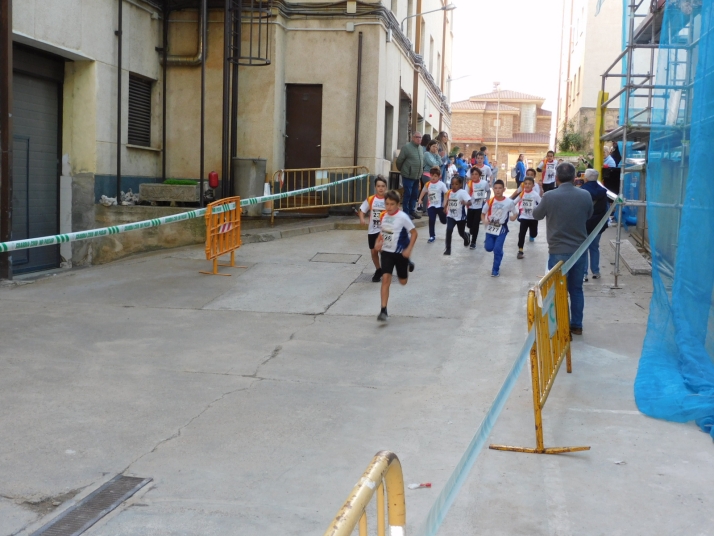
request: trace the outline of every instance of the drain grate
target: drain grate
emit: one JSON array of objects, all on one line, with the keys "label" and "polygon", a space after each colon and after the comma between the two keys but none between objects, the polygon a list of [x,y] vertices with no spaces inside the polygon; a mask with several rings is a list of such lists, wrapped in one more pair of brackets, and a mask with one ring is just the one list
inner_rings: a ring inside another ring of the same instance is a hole
[{"label": "drain grate", "polygon": [[73,536],[81,534],[133,495],[152,480],[151,478],[141,478],[118,475],[73,506],[48,524],[32,534],[32,536]]},{"label": "drain grate", "polygon": [[337,263],[352,264],[356,264],[362,256],[359,254],[350,254],[328,253],[317,253],[314,257],[309,260],[312,262]]}]

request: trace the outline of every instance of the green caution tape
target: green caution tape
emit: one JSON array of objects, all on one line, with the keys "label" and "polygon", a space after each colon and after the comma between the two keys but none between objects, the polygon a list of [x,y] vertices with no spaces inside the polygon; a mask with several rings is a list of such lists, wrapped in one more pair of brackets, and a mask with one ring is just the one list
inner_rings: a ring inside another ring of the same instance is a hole
[{"label": "green caution tape", "polygon": [[[207,210],[203,208],[175,215],[132,223],[78,232],[0,243],[0,253],[90,239],[174,223],[204,216]],[[368,177],[367,173],[357,176],[344,179],[325,185],[315,186],[283,193],[253,198],[242,199],[239,206],[244,207],[304,194]],[[215,207],[211,213],[218,213],[235,209],[235,203]]]}]

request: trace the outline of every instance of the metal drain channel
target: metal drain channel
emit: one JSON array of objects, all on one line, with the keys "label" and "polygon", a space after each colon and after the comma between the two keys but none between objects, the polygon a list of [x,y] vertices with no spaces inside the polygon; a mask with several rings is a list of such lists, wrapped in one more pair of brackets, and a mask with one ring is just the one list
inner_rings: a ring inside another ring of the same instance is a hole
[{"label": "metal drain channel", "polygon": [[45,526],[34,532],[31,536],[75,536],[81,534],[133,495],[152,480],[151,478],[141,478],[118,475],[90,494],[73,507],[69,509]]}]

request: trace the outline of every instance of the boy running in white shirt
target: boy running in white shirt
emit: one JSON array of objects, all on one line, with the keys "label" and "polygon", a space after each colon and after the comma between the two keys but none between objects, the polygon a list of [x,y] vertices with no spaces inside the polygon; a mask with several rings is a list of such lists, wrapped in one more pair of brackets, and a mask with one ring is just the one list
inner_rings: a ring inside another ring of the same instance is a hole
[{"label": "boy running in white shirt", "polygon": [[418,234],[410,217],[404,212],[399,210],[400,196],[396,191],[389,191],[385,197],[386,210],[381,215],[381,231],[376,241],[375,250],[380,252],[381,266],[383,272],[381,290],[381,310],[378,316],[378,321],[384,321],[388,319],[387,307],[392,276],[395,266],[397,272],[397,276],[401,285],[406,285],[408,281],[408,273],[414,270],[414,264],[410,259],[413,247],[417,239]]},{"label": "boy running in white shirt", "polygon": [[372,282],[379,282],[382,276],[382,270],[380,266],[379,254],[375,249],[375,245],[380,232],[381,223],[380,216],[385,209],[385,195],[387,191],[387,183],[384,177],[380,175],[375,178],[375,195],[368,197],[362,204],[358,212],[361,224],[365,225],[365,215],[369,216],[368,239],[368,243],[372,260],[376,270],[372,278]]},{"label": "boy running in white shirt", "polygon": [[502,180],[496,180],[493,186],[494,197],[488,203],[488,209],[482,216],[484,224],[486,227],[486,234],[484,246],[487,252],[494,252],[494,259],[491,277],[498,277],[500,274],[500,266],[503,256],[503,246],[508,232],[508,220],[514,221],[518,214],[514,201],[504,196],[505,186]]},{"label": "boy running in white shirt", "polygon": [[482,170],[475,166],[470,169],[471,180],[468,181],[466,190],[471,197],[472,203],[467,212],[467,224],[470,231],[470,249],[475,249],[480,225],[483,206],[487,202],[490,195],[490,186],[487,180],[482,180]]},{"label": "boy running in white shirt", "polygon": [[526,177],[522,183],[523,190],[516,201],[519,212],[519,218],[520,226],[518,242],[518,250],[517,259],[524,259],[523,247],[525,242],[526,233],[529,232],[530,242],[533,242],[538,233],[538,221],[533,218],[533,209],[540,203],[541,199],[540,195],[534,190],[534,178],[530,177]]},{"label": "boy running in white shirt", "polygon": [[481,152],[476,154],[476,162],[474,167],[478,168],[481,172],[481,179],[486,181],[489,185],[490,188],[493,184],[493,171],[489,165],[485,164],[485,153]]},{"label": "boy running in white shirt", "polygon": [[462,187],[461,177],[454,176],[451,182],[451,190],[447,193],[445,201],[447,212],[446,247],[443,255],[451,255],[451,240],[454,227],[458,228],[459,235],[464,239],[464,246],[469,247],[470,237],[469,233],[465,232],[466,222],[466,207],[471,206],[471,197]]},{"label": "boy running in white shirt", "polygon": [[446,223],[446,215],[443,208],[443,197],[448,191],[446,185],[440,180],[441,176],[441,169],[435,166],[430,169],[430,181],[425,185],[419,198],[420,204],[424,196],[428,196],[429,235],[428,243],[433,243],[435,240],[435,223],[437,216],[442,224]]}]

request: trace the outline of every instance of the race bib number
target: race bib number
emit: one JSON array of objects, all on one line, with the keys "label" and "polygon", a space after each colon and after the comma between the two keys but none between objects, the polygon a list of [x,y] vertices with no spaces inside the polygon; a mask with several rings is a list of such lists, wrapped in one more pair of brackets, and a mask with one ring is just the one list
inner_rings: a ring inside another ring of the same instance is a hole
[{"label": "race bib number", "polygon": [[391,245],[394,243],[393,240],[393,233],[388,231],[382,230],[382,234],[383,240],[385,245]]},{"label": "race bib number", "polygon": [[486,191],[484,190],[475,190],[473,195],[475,200],[479,201],[480,200],[484,200],[486,197]]},{"label": "race bib number", "polygon": [[556,169],[554,168],[556,168],[555,164],[548,164],[546,170],[546,178],[549,182],[555,179]]},{"label": "race bib number", "polygon": [[436,192],[430,192],[429,195],[429,201],[430,205],[434,205],[437,204],[438,195],[440,195]]},{"label": "race bib number", "polygon": [[376,228],[380,228],[381,226],[381,221],[380,216],[379,214],[373,213],[372,218],[373,227]]},{"label": "race bib number", "polygon": [[491,222],[487,225],[486,229],[486,233],[492,235],[498,236],[501,232],[501,224],[497,222]]},{"label": "race bib number", "polygon": [[449,200],[449,214],[452,218],[456,219],[458,212],[459,205],[459,201],[457,200]]},{"label": "race bib number", "polygon": [[523,199],[522,202],[522,211],[525,216],[531,217],[533,213],[534,204],[534,200],[530,199]]}]

